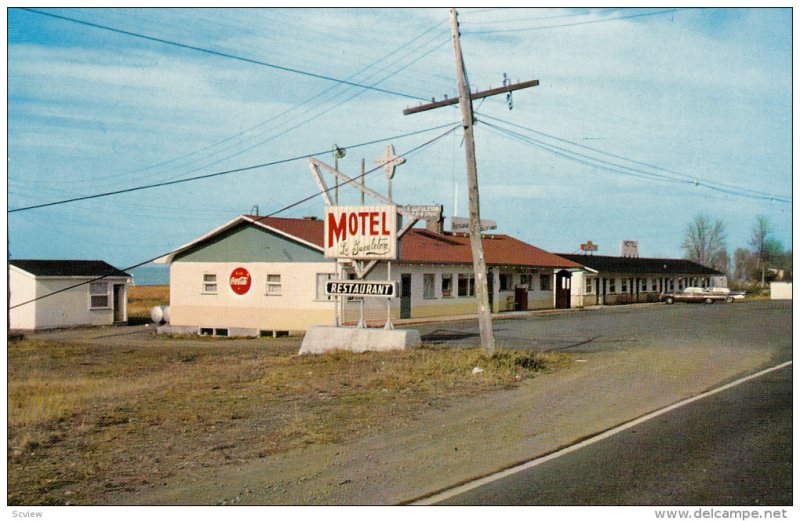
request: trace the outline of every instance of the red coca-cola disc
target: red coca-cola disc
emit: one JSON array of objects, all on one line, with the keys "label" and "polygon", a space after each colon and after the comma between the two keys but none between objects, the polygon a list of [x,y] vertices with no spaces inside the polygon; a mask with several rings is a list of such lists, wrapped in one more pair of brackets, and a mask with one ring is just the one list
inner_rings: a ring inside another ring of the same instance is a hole
[{"label": "red coca-cola disc", "polygon": [[243,295],[247,293],[251,286],[251,277],[249,272],[244,267],[239,267],[234,269],[229,278],[229,283],[232,290],[239,295]]}]

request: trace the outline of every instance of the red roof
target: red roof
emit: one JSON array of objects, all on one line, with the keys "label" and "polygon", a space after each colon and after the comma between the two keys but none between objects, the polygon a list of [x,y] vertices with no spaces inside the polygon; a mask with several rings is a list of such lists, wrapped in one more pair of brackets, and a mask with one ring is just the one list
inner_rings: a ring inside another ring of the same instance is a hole
[{"label": "red roof", "polygon": [[[425,229],[413,228],[401,240],[400,261],[422,263],[472,263],[472,256],[469,236],[464,234],[438,233]],[[548,252],[512,237],[500,234],[484,234],[483,239],[484,253],[487,264],[561,268],[581,268],[580,264]],[[322,248],[324,237],[324,221],[320,219],[263,217],[248,215],[244,217]]]}]

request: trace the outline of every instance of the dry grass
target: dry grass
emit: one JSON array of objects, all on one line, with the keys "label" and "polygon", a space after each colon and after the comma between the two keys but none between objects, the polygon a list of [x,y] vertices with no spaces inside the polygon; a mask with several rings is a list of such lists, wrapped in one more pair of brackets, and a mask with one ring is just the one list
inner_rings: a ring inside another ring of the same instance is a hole
[{"label": "dry grass", "polygon": [[[551,370],[569,362],[568,354],[501,351],[494,359],[484,359],[478,350],[425,348],[404,352],[299,356],[263,338],[246,347],[221,340],[188,348],[171,339],[159,340],[156,346],[86,347],[25,339],[8,345],[8,504],[103,504],[105,492],[154,486],[167,476],[231,463],[244,462],[307,444],[337,442],[372,433],[386,426],[406,422],[429,407],[444,407],[456,398],[507,387],[542,370]],[[476,365],[485,369],[481,374],[471,374]]]},{"label": "dry grass", "polygon": [[145,285],[141,286],[128,286],[128,312],[129,320],[134,322],[144,320],[149,320],[150,316],[150,311],[155,305],[169,305],[169,285]]}]

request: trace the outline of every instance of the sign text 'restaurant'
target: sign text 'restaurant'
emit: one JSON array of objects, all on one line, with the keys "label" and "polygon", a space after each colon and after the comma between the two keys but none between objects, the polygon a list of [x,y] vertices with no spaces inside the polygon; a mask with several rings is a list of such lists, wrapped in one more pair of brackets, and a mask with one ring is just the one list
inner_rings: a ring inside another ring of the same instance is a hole
[{"label": "sign text 'restaurant'", "polygon": [[364,297],[374,296],[375,297],[394,297],[396,285],[394,282],[370,282],[348,281],[327,281],[325,289],[327,295],[353,296]]}]

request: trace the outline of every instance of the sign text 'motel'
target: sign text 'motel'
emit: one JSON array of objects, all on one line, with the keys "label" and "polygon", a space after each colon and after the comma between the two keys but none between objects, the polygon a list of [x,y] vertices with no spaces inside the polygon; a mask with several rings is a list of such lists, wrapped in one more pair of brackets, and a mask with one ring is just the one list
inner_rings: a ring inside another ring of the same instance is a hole
[{"label": "sign text 'motel'", "polygon": [[396,205],[386,205],[384,206],[330,206],[325,209],[324,234],[325,239],[324,248],[324,257],[362,260],[383,259],[389,260],[396,259],[397,245]]},{"label": "sign text 'motel'", "polygon": [[339,296],[364,297],[394,297],[396,292],[396,284],[393,282],[375,282],[353,281],[327,281],[325,287],[326,295]]}]

